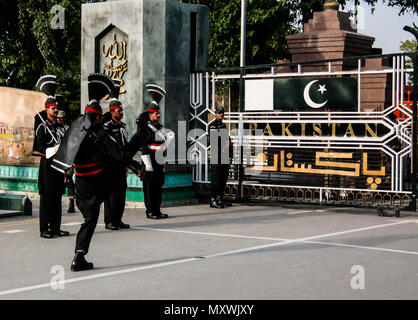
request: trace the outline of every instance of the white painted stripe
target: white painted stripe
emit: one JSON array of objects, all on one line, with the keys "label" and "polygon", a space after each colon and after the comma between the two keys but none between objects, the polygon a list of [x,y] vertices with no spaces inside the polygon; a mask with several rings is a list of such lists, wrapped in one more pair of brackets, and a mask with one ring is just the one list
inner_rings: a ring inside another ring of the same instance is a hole
[{"label": "white painted stripe", "polygon": [[310,213],[315,212],[311,210],[309,211],[299,211],[287,213],[289,215],[293,215],[303,213]]},{"label": "white painted stripe", "polygon": [[383,227],[401,224],[405,224],[411,222],[407,220],[405,221],[399,221],[392,223],[378,225],[356,229],[354,229],[338,232],[326,234],[310,237],[295,239],[287,239],[272,237],[262,237],[248,236],[228,234],[211,233],[191,231],[154,228],[142,227],[130,227],[133,229],[138,229],[147,230],[168,232],[179,233],[183,233],[205,235],[218,236],[222,237],[243,238],[264,240],[283,241],[288,242],[286,241],[295,242],[300,242],[327,237],[349,233],[369,230]]},{"label": "white painted stripe", "polygon": [[72,223],[67,223],[61,225],[63,226],[69,226],[80,225],[83,223],[81,222],[70,222]]},{"label": "white painted stripe", "polygon": [[319,209],[317,210],[301,211],[299,211],[287,213],[288,215],[292,215],[304,213],[309,213],[320,212],[324,212],[328,210]]},{"label": "white painted stripe", "polygon": [[[189,262],[196,261],[200,258],[185,258],[187,259],[182,259],[169,262],[162,263],[139,267],[122,270],[103,273],[87,276],[65,280],[59,283],[62,284],[66,284],[95,279],[134,272],[144,270],[172,265]],[[42,284],[14,289],[2,291],[0,291],[0,296],[29,291],[44,288],[51,287],[51,282]]]},{"label": "white painted stripe", "polygon": [[383,224],[367,227],[362,228],[354,229],[338,232],[309,237],[302,238],[298,239],[295,240],[300,241],[305,241],[323,238],[350,233],[363,231],[375,229],[384,227],[397,225],[409,223],[409,221],[400,221],[402,222],[397,222],[385,224]]},{"label": "white painted stripe", "polygon": [[11,234],[16,233],[25,232],[25,230],[19,230],[15,229],[17,230],[10,230],[1,232],[4,233]]},{"label": "white painted stripe", "polygon": [[[246,248],[222,252],[210,255],[200,256],[203,258],[211,258],[225,256],[233,254],[257,250],[273,247],[289,244],[308,241],[332,236],[380,228],[385,227],[409,223],[409,220],[400,222],[384,224],[361,228],[354,229],[338,232],[325,234],[314,236],[282,241],[282,242],[250,247]],[[66,284],[89,280],[134,272],[144,270],[167,266],[177,264],[196,261],[201,259],[196,257],[194,258],[189,258],[177,260],[169,262],[134,268],[110,272],[101,273],[89,276],[75,278],[63,281],[62,283]],[[30,286],[8,290],[0,291],[0,296],[39,289],[49,287],[52,283],[46,283],[38,285]],[[216,235],[218,234],[204,233],[199,234],[212,235]],[[166,231],[162,229],[155,229],[159,231]],[[178,232],[190,233],[186,231],[180,231]],[[227,235],[221,234],[221,236],[229,236]],[[238,236],[242,238],[247,236]],[[192,233],[198,234],[198,232],[194,232]],[[390,248],[385,251],[391,250]],[[133,228],[139,228],[138,226]],[[172,231],[174,230],[167,230]]]},{"label": "white painted stripe", "polygon": [[338,243],[330,242],[307,241],[306,241],[303,241],[303,243],[317,244],[333,246],[349,247],[363,249],[379,251],[383,251],[397,253],[403,253],[407,254],[418,255],[418,252],[394,249],[383,248],[354,245]]},{"label": "white painted stripe", "polygon": [[166,232],[181,233],[192,234],[205,235],[222,237],[241,238],[252,239],[265,240],[282,241],[286,241],[289,239],[283,239],[272,237],[265,237],[249,236],[239,235],[227,234],[213,233],[201,232],[189,231],[181,230],[163,229],[159,228],[137,227],[130,227],[133,229],[144,230],[159,231]]},{"label": "white painted stripe", "polygon": [[389,226],[403,224],[408,223],[408,221],[402,222],[393,223],[389,224],[385,224],[368,227],[349,230],[333,233],[326,234],[315,236],[296,239],[283,241],[283,242],[264,245],[235,250],[215,254],[211,255],[205,256],[205,258],[210,258],[223,256],[251,251],[263,249],[278,246],[295,243],[307,243],[311,240],[329,237],[331,236],[344,234],[348,233],[369,230]]}]

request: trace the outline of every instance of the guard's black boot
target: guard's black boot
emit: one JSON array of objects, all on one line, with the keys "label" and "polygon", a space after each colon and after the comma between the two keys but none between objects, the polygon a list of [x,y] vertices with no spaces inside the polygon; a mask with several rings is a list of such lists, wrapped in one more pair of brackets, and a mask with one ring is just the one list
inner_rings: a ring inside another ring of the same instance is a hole
[{"label": "guard's black boot", "polygon": [[71,234],[67,231],[60,230],[56,232],[55,235],[55,236],[60,237],[70,236],[69,235]]},{"label": "guard's black boot", "polygon": [[219,205],[215,198],[212,197],[210,200],[210,207],[213,208],[223,208],[223,207]]},{"label": "guard's black boot", "polygon": [[68,199],[70,200],[69,207],[67,213],[75,213],[74,200],[75,199]]},{"label": "guard's black boot", "polygon": [[223,196],[219,195],[216,197],[216,201],[218,205],[219,206],[221,207],[219,208],[225,208],[226,205],[225,204],[223,200]]},{"label": "guard's black boot", "polygon": [[55,235],[48,231],[44,231],[46,232],[42,232],[40,235],[40,237],[47,239],[51,239],[55,238]]},{"label": "guard's black boot", "polygon": [[147,212],[146,214],[147,218],[152,219],[160,219],[160,216],[159,215],[154,213],[155,212]]},{"label": "guard's black boot", "polygon": [[161,217],[160,218],[160,219],[164,219],[168,218],[168,215],[163,213],[159,210],[158,211],[157,216]]},{"label": "guard's black boot", "polygon": [[121,229],[126,229],[130,228],[130,225],[128,224],[126,224],[121,221],[120,221],[117,226]]},{"label": "guard's black boot", "polygon": [[114,230],[119,230],[119,229],[118,225],[111,223],[107,223],[109,224],[105,224],[105,229]]},{"label": "guard's black boot", "polygon": [[93,263],[90,263],[85,260],[84,255],[85,255],[84,252],[80,252],[78,251],[75,256],[72,262],[71,267],[71,271],[75,272],[80,271],[88,270],[93,269]]}]

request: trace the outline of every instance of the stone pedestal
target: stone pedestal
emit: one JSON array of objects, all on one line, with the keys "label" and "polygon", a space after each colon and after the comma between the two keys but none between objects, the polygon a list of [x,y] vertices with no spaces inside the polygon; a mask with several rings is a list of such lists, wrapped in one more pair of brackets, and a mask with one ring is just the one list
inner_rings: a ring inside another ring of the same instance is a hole
[{"label": "stone pedestal", "polygon": [[[146,89],[146,84],[156,84],[166,89],[166,95],[160,103],[161,115],[160,122],[167,128],[176,133],[175,154],[169,151],[167,159],[171,165],[167,170],[166,183],[163,190],[163,201],[183,200],[187,198],[194,198],[195,193],[192,184],[192,178],[190,164],[183,168],[178,165],[178,150],[186,149],[186,135],[188,130],[190,94],[190,73],[207,70],[209,39],[209,8],[205,6],[183,3],[177,0],[109,0],[105,2],[82,4],[82,41],[81,64],[81,112],[88,102],[88,75],[94,72],[103,73],[112,78],[119,78],[122,82],[119,98],[124,108],[124,121],[127,125],[128,133],[132,136],[137,130],[136,119],[149,105],[151,101]],[[142,185],[137,177],[128,181],[128,186],[127,201],[142,201]],[[109,100],[102,100],[101,104],[104,112],[108,111]]]},{"label": "stone pedestal", "polygon": [[[286,37],[293,63],[320,60],[341,59],[351,57],[363,56],[377,54],[381,54],[381,50],[372,48],[375,39],[369,36],[357,33],[350,22],[348,13],[334,10],[327,10],[320,12],[315,12],[312,18],[304,26],[304,32],[296,35],[291,35]],[[382,110],[391,104],[391,74],[371,74],[361,76],[361,99],[362,111],[373,110]],[[367,70],[382,70],[389,67],[390,62],[384,60],[380,58],[368,59],[362,61],[362,71]],[[332,71],[343,71],[358,70],[358,59],[352,60],[332,62]],[[329,71],[329,66],[327,62],[322,63],[315,63],[307,65],[302,65],[301,72],[320,72]],[[276,72],[281,72],[285,71],[278,68]],[[294,66],[291,71],[296,72],[296,68]]]},{"label": "stone pedestal", "polygon": [[[339,11],[328,10],[321,12],[315,12],[312,19],[304,25],[304,32],[299,34],[287,36],[286,38],[292,57],[292,62],[296,62],[317,60],[338,59],[355,56],[367,55],[371,54],[374,38],[366,35],[358,34],[356,30],[352,28],[348,13]],[[338,71],[347,70],[356,67],[357,61],[341,62],[333,63],[333,70]],[[316,64],[303,67],[303,71],[328,71],[328,64]]]},{"label": "stone pedestal", "polygon": [[[123,81],[119,98],[123,105],[125,117],[123,121],[127,123],[128,132],[132,135],[136,130],[135,120],[150,101],[145,85],[149,83],[158,84],[166,90],[167,94],[160,104],[161,112],[161,122],[168,128],[177,131],[178,121],[189,121],[189,77],[191,72],[207,69],[209,36],[209,9],[205,6],[182,3],[176,0],[117,0],[104,2],[82,4],[81,94],[81,109],[83,113],[88,100],[87,76],[94,72],[104,73],[113,78],[119,78]],[[104,113],[108,110],[108,100],[101,100]]]}]

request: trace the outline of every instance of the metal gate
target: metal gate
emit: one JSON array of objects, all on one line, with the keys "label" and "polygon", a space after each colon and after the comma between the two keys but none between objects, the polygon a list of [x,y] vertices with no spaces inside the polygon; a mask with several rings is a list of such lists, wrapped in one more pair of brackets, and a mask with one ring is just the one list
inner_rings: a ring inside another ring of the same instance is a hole
[{"label": "metal gate", "polygon": [[210,182],[209,156],[210,146],[206,145],[208,125],[213,118],[215,106],[225,106],[225,119],[234,147],[234,155],[230,167],[230,173],[225,195],[234,198],[268,200],[314,202],[389,207],[397,209],[409,207],[415,210],[416,189],[415,166],[416,124],[416,54],[395,54],[338,59],[224,69],[191,75],[190,110],[191,145],[189,156],[194,162],[193,181],[199,184],[206,184]]}]

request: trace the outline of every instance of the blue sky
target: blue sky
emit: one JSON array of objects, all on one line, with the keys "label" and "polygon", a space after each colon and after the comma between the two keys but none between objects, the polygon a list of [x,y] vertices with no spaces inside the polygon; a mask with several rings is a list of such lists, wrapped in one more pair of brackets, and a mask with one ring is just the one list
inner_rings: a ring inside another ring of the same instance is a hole
[{"label": "blue sky", "polygon": [[[407,13],[401,16],[398,15],[399,10],[397,8],[389,7],[380,0],[373,14],[371,14],[371,7],[363,2],[361,4],[364,14],[365,15],[359,14],[358,30],[359,33],[371,36],[375,38],[375,41],[373,45],[374,48],[382,48],[384,54],[395,53],[400,52],[401,41],[416,39],[413,35],[403,30],[404,25],[410,25],[411,27],[414,21],[418,26],[418,17],[412,13]],[[347,7],[342,11],[347,11],[353,7]]]}]

